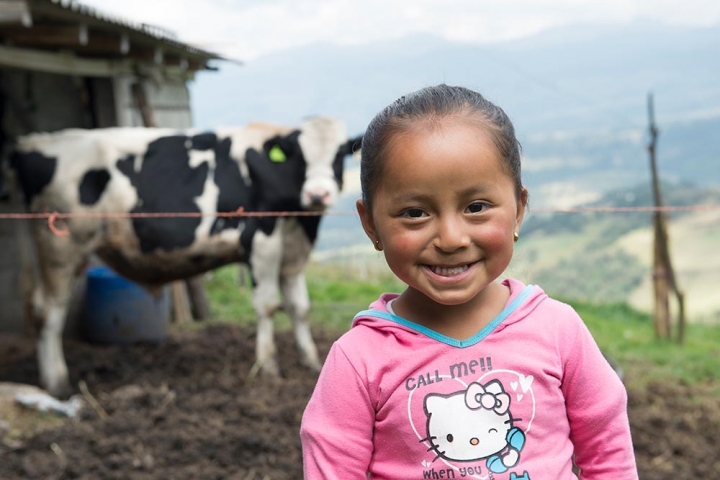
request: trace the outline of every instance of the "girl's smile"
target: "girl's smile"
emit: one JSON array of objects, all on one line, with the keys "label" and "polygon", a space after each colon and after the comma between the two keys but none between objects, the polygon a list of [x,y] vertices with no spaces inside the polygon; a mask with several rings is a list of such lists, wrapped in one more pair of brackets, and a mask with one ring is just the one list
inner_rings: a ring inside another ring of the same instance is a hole
[{"label": "girl's smile", "polygon": [[475,264],[474,262],[470,264],[466,264],[459,266],[455,267],[427,266],[433,274],[443,277],[451,277],[455,278],[468,271],[471,266]]}]

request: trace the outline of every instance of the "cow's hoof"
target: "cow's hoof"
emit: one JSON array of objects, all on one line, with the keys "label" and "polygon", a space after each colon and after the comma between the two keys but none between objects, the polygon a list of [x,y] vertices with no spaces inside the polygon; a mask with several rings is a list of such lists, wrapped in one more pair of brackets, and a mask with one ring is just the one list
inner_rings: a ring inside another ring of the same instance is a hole
[{"label": "cow's hoof", "polygon": [[69,399],[74,392],[69,383],[62,383],[50,386],[45,389],[49,394],[54,397],[61,400],[65,400]]},{"label": "cow's hoof", "polygon": [[274,360],[269,360],[265,362],[262,366],[260,370],[261,375],[265,379],[271,380],[280,378],[280,370],[276,361]]},{"label": "cow's hoof", "polygon": [[277,362],[274,358],[269,358],[262,361],[257,360],[250,370],[247,376],[247,381],[253,381],[259,374],[262,378],[267,380],[272,379],[280,379],[280,371]]}]

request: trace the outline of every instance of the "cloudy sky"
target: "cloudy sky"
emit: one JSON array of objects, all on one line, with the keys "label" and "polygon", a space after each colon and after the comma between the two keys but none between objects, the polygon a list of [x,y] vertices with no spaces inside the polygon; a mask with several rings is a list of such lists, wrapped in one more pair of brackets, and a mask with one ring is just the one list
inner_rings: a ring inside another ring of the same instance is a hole
[{"label": "cloudy sky", "polygon": [[136,22],[148,23],[170,29],[182,40],[239,60],[250,60],[272,52],[318,42],[359,44],[417,33],[431,33],[451,40],[484,43],[527,36],[551,27],[580,23],[627,23],[640,20],[655,21],[673,25],[712,26],[720,24],[720,1],[716,0],[366,0],[125,0],[79,0],[83,3]]}]

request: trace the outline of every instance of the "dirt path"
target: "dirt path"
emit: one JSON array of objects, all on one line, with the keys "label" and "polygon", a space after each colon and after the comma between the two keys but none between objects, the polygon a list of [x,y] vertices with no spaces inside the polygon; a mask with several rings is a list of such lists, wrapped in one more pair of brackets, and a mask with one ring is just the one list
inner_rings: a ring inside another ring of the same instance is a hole
[{"label": "dirt path", "polygon": [[[302,478],[300,443],[297,435],[303,410],[317,378],[296,364],[295,347],[288,331],[277,335],[284,381],[274,385],[256,381],[247,384],[246,377],[254,358],[253,334],[228,325],[215,325],[199,331],[176,334],[162,345],[148,345],[100,347],[83,344],[68,345],[66,349],[74,386],[82,379],[109,416],[105,421],[90,409],[81,418],[52,429],[39,432],[17,444],[15,428],[0,445],[0,479],[35,479],[56,478],[79,479],[264,479],[281,480]],[[720,386],[705,388],[655,384],[642,391],[630,391],[630,414],[641,480],[720,479]],[[16,344],[11,348],[0,344],[0,381],[32,383],[38,377],[32,350]],[[321,354],[325,355],[335,335],[316,332]],[[37,422],[27,427],[37,429]]]}]

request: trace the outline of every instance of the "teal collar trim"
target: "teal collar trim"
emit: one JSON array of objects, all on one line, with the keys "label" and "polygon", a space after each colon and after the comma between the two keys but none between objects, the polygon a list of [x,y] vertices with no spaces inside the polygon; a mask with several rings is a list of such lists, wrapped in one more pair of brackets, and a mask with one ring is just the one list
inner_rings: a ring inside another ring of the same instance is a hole
[{"label": "teal collar trim", "polygon": [[355,320],[361,317],[374,317],[394,322],[423,334],[435,340],[457,348],[464,348],[475,345],[488,336],[496,327],[521,306],[533,291],[535,285],[527,285],[519,295],[509,304],[487,325],[479,332],[470,338],[463,340],[458,340],[438,333],[428,328],[387,312],[372,309],[359,312],[354,318]]}]

